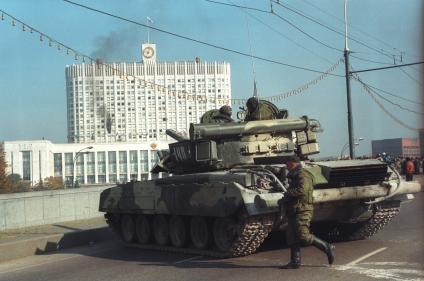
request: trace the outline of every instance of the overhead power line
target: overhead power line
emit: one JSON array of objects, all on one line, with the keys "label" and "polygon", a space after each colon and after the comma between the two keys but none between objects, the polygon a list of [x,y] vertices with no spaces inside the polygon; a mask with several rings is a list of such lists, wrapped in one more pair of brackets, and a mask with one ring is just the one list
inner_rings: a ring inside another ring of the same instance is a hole
[{"label": "overhead power line", "polygon": [[[119,67],[115,67],[115,64],[109,64],[101,62],[99,59],[91,57],[55,39],[51,36],[22,21],[0,9],[1,17],[1,23],[7,16],[11,21],[12,27],[16,27],[18,24],[22,26],[22,32],[29,31],[29,33],[39,36],[40,42],[47,41],[49,46],[58,51],[66,51],[66,55],[74,55],[76,60],[82,60],[83,63],[87,61],[92,65],[97,67],[102,66],[106,69],[109,69],[113,76],[118,76],[124,80],[133,80],[138,82],[140,86],[164,93],[171,96],[189,100],[203,100],[213,102],[220,100],[224,101],[226,99],[220,98],[216,98],[214,99],[200,96],[195,92],[188,92],[185,90],[173,90],[163,85],[143,79],[134,75],[124,73]],[[293,90],[275,96],[263,97],[270,101],[279,101],[293,95],[297,95],[302,93],[312,86],[323,80],[335,70],[342,60],[340,58],[336,63],[316,78],[307,82],[303,85]],[[233,104],[244,104],[248,99],[228,99]]]},{"label": "overhead power line", "polygon": [[398,118],[392,113],[384,107],[384,106],[375,96],[368,86],[364,83],[361,80],[357,74],[355,74],[354,73],[353,78],[361,84],[366,92],[368,93],[373,100],[383,111],[386,115],[387,115],[393,120],[400,125],[410,130],[416,131],[420,131],[420,129],[418,128],[413,127],[407,124]]},{"label": "overhead power line", "polygon": [[340,52],[343,52],[343,50],[337,48],[325,43],[312,35],[308,33],[298,26],[293,23],[274,11],[275,10],[268,11],[260,9],[244,6],[233,4],[226,3],[218,1],[206,0],[205,1],[216,4],[233,7],[244,9],[254,10],[257,11],[274,15],[275,16],[281,20],[285,22],[306,36],[316,42],[330,49],[336,50]]},{"label": "overhead power line", "polygon": [[389,63],[378,61],[367,59],[360,57],[359,56],[350,54],[351,55],[349,56],[362,61],[374,63],[384,65],[393,65],[393,63]]},{"label": "overhead power line", "polygon": [[[239,7],[239,10],[248,15],[274,32],[292,43],[300,48],[301,48],[315,56],[320,58],[325,61],[329,63],[333,63],[334,62],[328,59],[308,48],[297,42],[286,35],[279,30],[255,16],[251,13],[247,11],[249,7],[234,5],[234,7]],[[216,3],[216,1],[206,0],[205,1],[209,2]],[[271,12],[262,10],[260,10],[269,13]],[[227,4],[231,6],[233,5],[229,4]],[[232,3],[234,2],[229,1]]]},{"label": "overhead power line", "polygon": [[269,14],[270,13],[271,13],[270,11],[252,7],[239,5],[232,3],[226,3],[218,1],[208,0],[204,0],[207,2],[228,6],[244,9],[252,10]]},{"label": "overhead power line", "polygon": [[[246,57],[253,58],[271,63],[280,65],[296,69],[317,73],[323,74],[325,72],[310,68],[298,66],[286,63],[272,59],[261,57],[240,51],[221,46],[193,38],[183,35],[157,28],[158,27],[151,26],[132,20],[110,13],[84,5],[74,2],[67,0],[63,0],[63,1],[76,6],[98,13],[105,15],[124,21],[140,26],[144,27],[166,34],[186,40],[190,41],[207,46],[218,49],[237,54]],[[329,75],[340,77],[344,77],[343,75],[331,74]]]},{"label": "overhead power line", "polygon": [[[379,42],[384,45],[394,50],[398,50],[396,48],[390,44],[372,35],[357,27],[350,24],[348,24],[349,27],[358,31],[359,32],[372,39]],[[317,10],[333,18],[342,23],[344,23],[344,19],[342,19],[329,12],[310,2],[306,0],[302,0],[303,2]],[[383,49],[380,49],[380,51],[385,52],[389,55],[393,55],[392,53],[387,51]]]},{"label": "overhead power line", "polygon": [[405,70],[401,68],[399,68],[405,75],[413,81],[417,83],[419,86],[423,86],[423,84],[418,80],[411,75]]},{"label": "overhead power line", "polygon": [[[299,11],[296,9],[291,8],[286,5],[279,2],[279,1],[272,0],[270,1],[290,11],[307,19],[331,31],[343,37],[345,37],[345,36],[344,32],[342,32],[331,27],[309,16],[304,13]],[[350,40],[355,42],[365,47],[383,55],[391,57],[391,55],[389,55],[378,49],[373,47],[368,44],[361,41],[352,37],[353,36],[347,36]]]},{"label": "overhead power line", "polygon": [[330,49],[337,50],[335,51],[343,52],[343,50],[337,48],[332,46],[325,43],[313,36],[306,32],[302,29],[297,26],[290,21],[286,19],[274,11],[271,13],[273,14],[297,30],[311,39],[316,42]]},{"label": "overhead power line", "polygon": [[374,90],[370,89],[373,93],[377,95],[382,99],[391,104],[398,107],[399,108],[405,111],[406,111],[420,115],[424,115],[424,113],[413,110],[409,108],[407,108],[399,104],[394,102],[378,93]]},{"label": "overhead power line", "polygon": [[422,62],[417,62],[405,64],[389,66],[385,67],[376,68],[360,70],[354,71],[349,72],[351,73],[357,73],[373,71],[388,69],[395,68],[403,67],[408,66],[422,64],[424,63],[424,61],[420,61]]},{"label": "overhead power line", "polygon": [[380,92],[400,99],[411,103],[416,104],[424,105],[424,103],[420,102],[416,100],[407,99],[407,98],[394,94],[390,92],[377,87],[373,86],[368,83],[366,83],[368,87],[369,87]]},{"label": "overhead power line", "polygon": [[97,59],[98,58],[93,58],[79,51],[74,48],[59,41],[55,39],[51,36],[24,22],[2,10],[0,10],[2,22],[5,18],[5,16],[10,18],[12,22],[12,26],[16,26],[19,23],[22,27],[23,32],[27,31],[31,34],[36,34],[39,38],[40,42],[47,41],[50,48],[51,47],[57,47],[57,51],[66,51],[66,55],[74,55],[76,60],[81,60],[84,64],[86,61],[92,64],[96,64],[98,66],[102,66],[110,70],[114,76],[120,76],[120,78],[125,80],[132,79],[136,80],[145,88],[149,87],[150,88],[156,89],[159,91],[163,91],[173,96],[183,97],[186,99],[198,99],[197,94],[190,93],[185,90],[183,90],[180,92],[176,90],[172,90],[160,84],[157,84],[153,82],[139,78],[134,75],[128,75],[118,68],[111,64],[104,63]]}]

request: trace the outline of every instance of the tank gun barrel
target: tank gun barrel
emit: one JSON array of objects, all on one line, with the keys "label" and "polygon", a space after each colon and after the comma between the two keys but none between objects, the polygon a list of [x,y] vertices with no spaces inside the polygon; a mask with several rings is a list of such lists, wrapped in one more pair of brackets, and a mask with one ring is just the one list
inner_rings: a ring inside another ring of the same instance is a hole
[{"label": "tank gun barrel", "polygon": [[174,139],[178,141],[185,141],[189,140],[189,139],[179,134],[178,133],[178,132],[172,129],[166,129],[166,134]]},{"label": "tank gun barrel", "polygon": [[215,139],[225,137],[230,137],[244,135],[251,135],[263,133],[286,133],[295,130],[305,130],[308,126],[307,118],[292,118],[288,119],[281,119],[267,120],[253,121],[242,123],[229,123],[207,124],[190,124],[190,140],[205,139]]}]

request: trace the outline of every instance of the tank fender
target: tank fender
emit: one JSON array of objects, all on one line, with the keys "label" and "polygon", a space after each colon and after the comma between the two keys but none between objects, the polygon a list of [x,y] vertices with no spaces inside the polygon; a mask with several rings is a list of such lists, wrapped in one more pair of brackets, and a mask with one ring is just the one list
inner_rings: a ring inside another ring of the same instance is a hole
[{"label": "tank fender", "polygon": [[283,193],[279,192],[273,193],[263,193],[259,194],[256,190],[247,189],[238,183],[233,183],[240,189],[242,198],[243,198],[243,203],[247,212],[250,216],[266,214],[279,212],[279,200],[283,197]]},{"label": "tank fender", "polygon": [[[321,189],[315,189],[313,194],[314,198],[314,203],[321,203],[326,202],[346,200],[365,199],[369,199],[383,197],[389,195],[392,185],[369,185],[367,186],[357,186],[337,188]],[[417,182],[408,182],[402,181],[400,184],[396,194],[398,195],[403,194],[416,193],[421,191],[421,185]]]}]

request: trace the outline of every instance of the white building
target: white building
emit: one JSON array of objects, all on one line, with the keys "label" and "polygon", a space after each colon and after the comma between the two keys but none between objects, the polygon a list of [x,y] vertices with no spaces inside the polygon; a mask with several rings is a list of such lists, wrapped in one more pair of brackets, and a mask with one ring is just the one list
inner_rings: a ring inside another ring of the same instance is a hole
[{"label": "white building", "polygon": [[106,64],[100,63],[92,63],[66,66],[66,74],[68,143],[100,143],[162,141],[171,140],[164,132],[168,128],[188,132],[189,124],[198,122],[203,113],[229,103],[231,96],[230,65],[225,62],[202,62],[197,57],[195,61],[172,62],[156,62],[156,44],[142,44],[142,50],[143,62]]},{"label": "white building", "polygon": [[158,160],[156,150],[168,149],[168,143],[159,141],[138,143],[100,144],[55,144],[46,140],[38,140],[34,141],[6,141],[1,144],[5,152],[8,174],[20,174],[23,180],[30,181],[33,186],[48,177],[52,176],[62,178],[63,182],[68,184],[72,183],[73,175],[80,184],[97,184],[123,182],[127,182],[133,179],[138,180],[150,179],[155,176],[149,173]]}]

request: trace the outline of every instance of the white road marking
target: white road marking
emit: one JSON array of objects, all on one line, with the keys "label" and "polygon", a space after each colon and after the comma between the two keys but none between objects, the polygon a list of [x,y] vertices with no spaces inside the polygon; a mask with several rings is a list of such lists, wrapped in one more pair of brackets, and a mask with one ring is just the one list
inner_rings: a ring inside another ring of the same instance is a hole
[{"label": "white road marking", "polygon": [[175,262],[174,264],[178,264],[193,260],[203,257],[201,256],[197,256],[193,257],[186,259]]},{"label": "white road marking", "polygon": [[407,198],[407,199],[411,200],[415,198],[416,197],[412,194],[406,194]]},{"label": "white road marking", "polygon": [[387,249],[387,247],[383,247],[383,248],[378,249],[363,256],[347,264],[347,266],[351,266],[356,264],[366,259],[383,251]]},{"label": "white road marking", "polygon": [[423,265],[419,263],[401,262],[363,262],[365,263],[361,263],[361,265],[370,265],[383,266],[385,265],[398,266],[417,267],[419,267]]},{"label": "white road marking", "polygon": [[[420,264],[415,263],[397,262],[377,262],[375,263],[363,263],[355,265],[349,265],[335,266],[335,270],[346,271],[356,274],[364,275],[370,278],[375,279],[379,279],[397,281],[420,281],[424,280],[424,272]],[[387,267],[388,265],[393,267]]]}]

